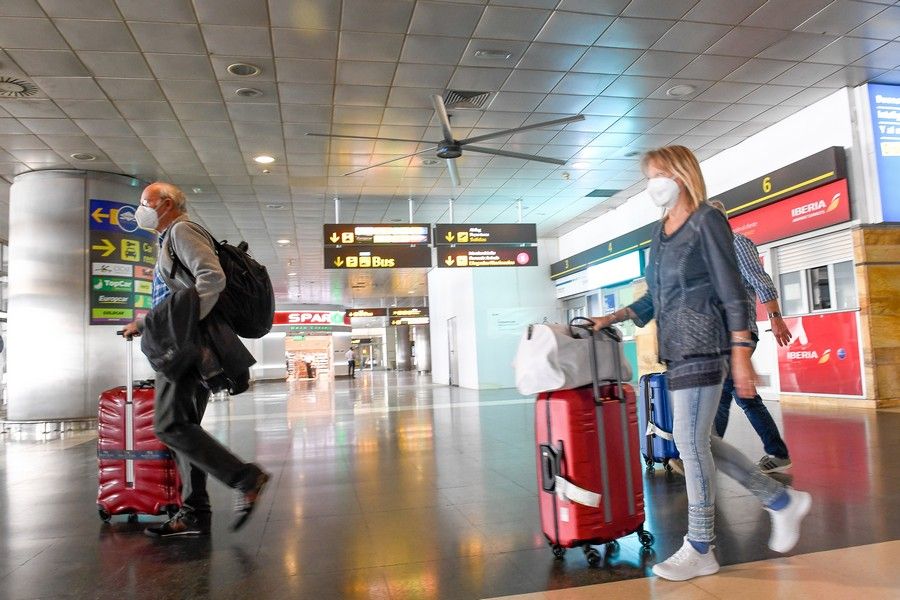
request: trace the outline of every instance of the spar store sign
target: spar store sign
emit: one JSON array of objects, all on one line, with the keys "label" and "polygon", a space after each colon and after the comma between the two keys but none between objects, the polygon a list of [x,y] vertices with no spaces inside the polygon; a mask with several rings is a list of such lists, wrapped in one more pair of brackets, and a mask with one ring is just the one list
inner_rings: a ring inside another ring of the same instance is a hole
[{"label": "spar store sign", "polygon": [[329,327],[333,330],[348,330],[350,327],[349,317],[347,317],[345,311],[297,311],[275,311],[273,322],[274,325],[287,325],[292,327],[292,330],[297,330],[296,327],[308,326],[322,332],[324,327]]}]

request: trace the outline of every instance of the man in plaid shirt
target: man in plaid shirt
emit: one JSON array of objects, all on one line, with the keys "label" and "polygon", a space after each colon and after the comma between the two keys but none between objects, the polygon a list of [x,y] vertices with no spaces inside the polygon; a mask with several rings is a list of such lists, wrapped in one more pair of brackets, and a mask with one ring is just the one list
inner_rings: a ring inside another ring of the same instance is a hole
[{"label": "man in plaid shirt", "polygon": [[[763,473],[784,472],[792,466],[787,447],[771,415],[758,394],[752,398],[741,398],[736,395],[733,382],[728,375],[724,382],[718,410],[715,420],[715,431],[720,437],[724,436],[727,425],[732,397],[744,411],[753,427],[762,440],[767,454],[761,458],[758,464]],[[778,301],[778,293],[771,278],[760,265],[758,249],[750,239],[740,233],[734,233],[734,247],[743,282],[748,294],[752,300],[755,295],[766,308],[774,336],[779,345],[784,346],[790,342],[791,334],[782,317]],[[756,321],[755,302],[750,302],[749,327],[754,340],[758,340],[758,331]],[[716,200],[709,204],[727,216],[724,205]]]}]

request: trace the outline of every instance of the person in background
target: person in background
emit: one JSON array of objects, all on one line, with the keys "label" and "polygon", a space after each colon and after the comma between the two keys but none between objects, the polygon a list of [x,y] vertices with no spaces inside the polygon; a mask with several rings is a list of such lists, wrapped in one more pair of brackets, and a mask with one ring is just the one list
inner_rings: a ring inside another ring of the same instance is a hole
[{"label": "person in background", "polygon": [[[763,443],[766,454],[759,460],[758,465],[763,473],[785,472],[792,465],[787,447],[771,415],[758,394],[751,397],[743,398],[735,393],[735,387],[732,378],[726,375],[714,424],[715,431],[719,437],[724,437],[728,422],[732,397],[745,414]],[[758,297],[760,302],[765,306],[773,334],[779,346],[785,346],[791,341],[791,334],[781,315],[777,290],[771,278],[762,267],[756,245],[747,237],[739,233],[734,233],[734,247],[744,287],[750,299],[749,325],[753,342],[759,341],[754,298]],[[710,201],[710,205],[727,217],[725,206],[720,201]]]},{"label": "person in background", "polygon": [[[207,487],[207,472],[235,490],[233,531],[240,528],[249,517],[270,477],[257,464],[242,461],[201,427],[201,423],[210,395],[202,380],[198,369],[192,368],[176,380],[169,379],[163,372],[157,372],[155,383],[154,428],[156,435],[175,455],[181,477],[183,507],[170,519],[161,525],[148,527],[144,532],[151,537],[177,537],[209,535],[211,526],[211,507]],[[158,182],[144,188],[136,215],[137,222],[142,228],[158,232],[159,252],[154,273],[151,313],[164,301],[171,291],[184,290],[194,287],[199,297],[199,320],[204,319],[210,314],[227,283],[211,238],[188,218],[185,197],[182,191],[174,185]],[[142,333],[145,324],[142,320],[129,323],[122,333],[129,339]],[[172,278],[173,257],[166,251],[169,240],[183,268]]]},{"label": "person in background", "polygon": [[711,433],[725,374],[729,370],[739,397],[755,397],[755,375],[750,358],[755,345],[748,325],[749,299],[741,281],[730,228],[724,216],[706,203],[706,189],[698,161],[688,147],[670,146],[649,151],[642,159],[643,171],[648,178],[647,193],[653,202],[666,210],[652,237],[646,274],[648,292],[634,303],[611,314],[593,318],[596,330],[631,318],[639,327],[656,318],[660,361],[668,365],[667,377],[674,413],[673,436],[683,459],[688,501],[688,532],[680,549],[666,560],[653,566],[653,573],[666,579],[681,581],[718,572],[719,566],[713,551],[717,466],[753,494],[771,515],[770,549],[783,553],[791,550],[799,540],[801,522],[811,509],[811,495],[789,488],[765,474],[742,453]]},{"label": "person in background", "polygon": [[355,374],[356,356],[354,351],[352,347],[346,352],[345,356],[348,362],[348,373],[351,378],[355,378]]}]

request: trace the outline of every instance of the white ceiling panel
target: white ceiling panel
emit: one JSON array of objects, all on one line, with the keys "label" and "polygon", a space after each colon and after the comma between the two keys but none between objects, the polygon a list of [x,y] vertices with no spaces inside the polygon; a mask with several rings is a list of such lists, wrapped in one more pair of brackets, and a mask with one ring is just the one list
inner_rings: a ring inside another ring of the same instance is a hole
[{"label": "white ceiling panel", "polygon": [[69,50],[68,45],[51,21],[47,19],[37,19],[0,17],[0,48],[11,49],[15,48],[26,49],[50,49]]},{"label": "white ceiling panel", "polygon": [[435,2],[421,1],[416,4],[408,32],[417,35],[432,35],[467,38],[472,35],[484,11],[484,7],[475,5],[470,6],[450,4],[443,2]]},{"label": "white ceiling panel", "polygon": [[128,25],[141,50],[147,52],[197,54],[197,53],[206,54],[206,48],[199,27],[195,24],[189,23],[128,22]]},{"label": "white ceiling panel", "polygon": [[654,19],[617,18],[595,43],[595,45],[620,48],[649,49],[676,23],[674,21]]},{"label": "white ceiling panel", "polygon": [[513,7],[489,6],[485,10],[474,32],[474,38],[487,38],[530,41],[534,39],[547,21],[551,13],[547,10],[541,10]]},{"label": "white ceiling panel", "polygon": [[273,53],[278,58],[325,59],[333,59],[337,58],[338,36],[336,31],[311,29],[285,29],[277,28],[271,30]]}]

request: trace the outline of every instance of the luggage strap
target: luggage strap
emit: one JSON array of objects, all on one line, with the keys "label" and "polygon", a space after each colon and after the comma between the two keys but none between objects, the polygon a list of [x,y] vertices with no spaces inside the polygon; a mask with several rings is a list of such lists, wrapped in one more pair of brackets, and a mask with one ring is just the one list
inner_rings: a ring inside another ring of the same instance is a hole
[{"label": "luggage strap", "polygon": [[558,497],[575,503],[595,508],[599,506],[601,496],[597,493],[589,491],[574,484],[561,476],[557,475],[554,480],[555,486],[555,491]]},{"label": "luggage strap", "polygon": [[171,458],[171,453],[167,450],[97,450],[98,459],[107,460],[166,460]]},{"label": "luggage strap", "polygon": [[651,421],[648,420],[647,428],[645,434],[646,436],[650,436],[654,435],[663,439],[674,442],[673,434],[660,428]]}]

